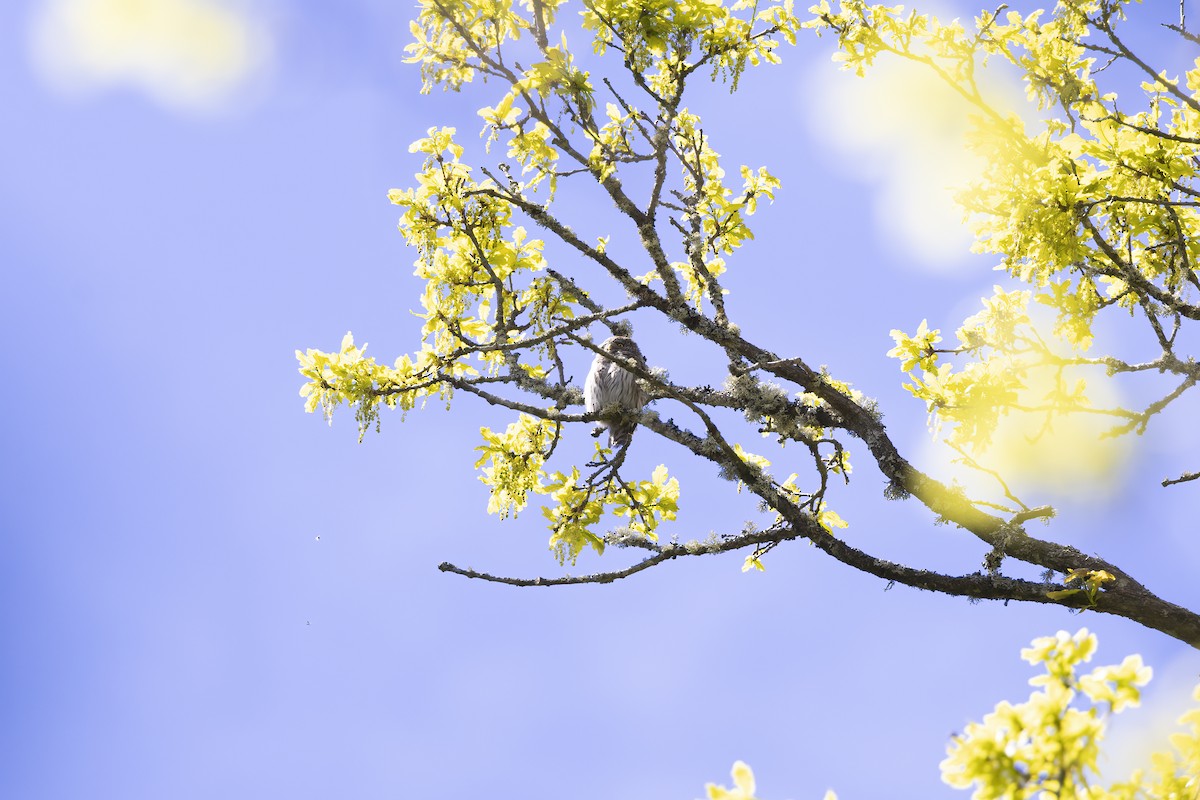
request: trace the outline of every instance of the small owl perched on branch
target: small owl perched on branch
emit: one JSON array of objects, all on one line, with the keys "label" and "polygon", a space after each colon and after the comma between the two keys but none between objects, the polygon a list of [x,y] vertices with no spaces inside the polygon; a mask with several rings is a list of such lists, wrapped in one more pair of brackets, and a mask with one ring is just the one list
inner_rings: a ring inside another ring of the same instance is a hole
[{"label": "small owl perched on branch", "polygon": [[[595,413],[615,405],[627,410],[639,411],[650,399],[637,382],[635,376],[602,354],[597,354],[588,373],[584,388],[585,409],[590,413]],[[635,342],[627,336],[614,336],[605,341],[599,348],[606,354],[613,354],[636,363],[644,368],[646,360]],[[593,435],[597,436],[604,427],[609,430],[609,447],[628,446],[637,423],[621,420],[608,421],[600,421]]]}]

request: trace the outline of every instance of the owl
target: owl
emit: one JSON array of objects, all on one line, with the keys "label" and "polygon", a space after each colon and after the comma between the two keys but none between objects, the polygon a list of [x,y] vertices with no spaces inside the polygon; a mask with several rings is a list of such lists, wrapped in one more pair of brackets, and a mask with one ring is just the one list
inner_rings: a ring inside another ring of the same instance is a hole
[{"label": "owl", "polygon": [[[650,398],[637,383],[634,375],[607,358],[605,354],[612,353],[646,367],[646,361],[638,346],[630,337],[615,336],[605,341],[599,348],[605,353],[596,355],[586,379],[584,390],[585,408],[590,413],[595,413],[615,405],[623,409],[639,411]],[[628,446],[636,424],[632,421],[600,421],[593,435],[598,435],[603,428],[609,429],[609,447]]]}]

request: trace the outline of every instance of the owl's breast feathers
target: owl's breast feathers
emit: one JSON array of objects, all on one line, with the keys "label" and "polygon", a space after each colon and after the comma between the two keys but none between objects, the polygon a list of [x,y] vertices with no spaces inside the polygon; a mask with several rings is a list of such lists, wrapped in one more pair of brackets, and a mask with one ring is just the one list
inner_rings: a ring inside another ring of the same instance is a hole
[{"label": "owl's breast feathers", "polygon": [[[600,348],[605,353],[596,355],[586,380],[584,389],[585,407],[589,413],[595,413],[615,405],[621,408],[636,411],[641,409],[649,399],[637,382],[634,375],[606,356],[610,353],[644,367],[646,363],[643,355],[633,340],[627,337],[613,337],[603,343]],[[631,439],[635,423],[617,420],[598,422],[599,428],[609,428],[609,446],[626,446]]]}]

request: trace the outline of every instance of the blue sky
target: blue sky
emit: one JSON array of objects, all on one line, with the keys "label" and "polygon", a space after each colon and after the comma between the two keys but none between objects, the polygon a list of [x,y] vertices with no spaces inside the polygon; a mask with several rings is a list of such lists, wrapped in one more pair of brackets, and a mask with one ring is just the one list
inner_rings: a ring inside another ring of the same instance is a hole
[{"label": "blue sky", "polygon": [[[1175,715],[1200,670],[1196,652],[1120,619],[953,599],[884,584],[834,563],[800,542],[772,551],[764,574],[742,574],[740,555],[670,563],[614,585],[519,590],[438,573],[441,560],[519,576],[559,574],[536,512],[503,522],[486,514],[487,494],[472,468],[480,425],[503,426],[510,418],[469,399],[383,420],[383,432],[357,444],[352,419],[303,414],[294,349],[335,349],[347,329],[383,360],[419,346],[418,284],[386,190],[408,185],[420,162],[406,148],[431,125],[452,124],[471,142],[496,88],[420,97],[417,69],[401,64],[410,7],[372,0],[224,5],[253,21],[258,66],[229,94],[176,103],[126,77],[91,86],[50,75],[30,39],[49,4],[17,0],[0,11],[0,92],[7,107],[0,161],[0,328],[9,347],[6,420],[0,428],[0,625],[4,643],[0,789],[15,798],[403,797],[697,798],[739,758],[754,767],[763,799],[821,797],[952,797],[936,771],[950,735],[1002,699],[1023,700],[1031,673],[1017,653],[1031,638],[1086,626],[1101,635],[1100,664],[1137,651],[1159,671],[1144,708],[1119,721],[1115,734],[1136,742],[1160,708]],[[884,174],[901,154],[879,149],[861,161],[828,137],[832,111],[817,86],[850,84],[829,62],[831,41],[807,37],[776,66],[747,76],[737,96],[713,90],[695,105],[727,166],[767,163],[784,187],[754,219],[756,237],[730,269],[730,314],[765,346],[823,365],[879,401],[895,440],[915,456],[930,451],[924,409],[903,391],[888,332],[921,322],[952,329],[1000,278],[984,256],[931,258],[888,233]],[[1031,486],[1027,499],[1062,509],[1045,534],[1110,559],[1171,600],[1198,609],[1195,483],[1162,490],[1157,481],[1195,467],[1195,398],[1187,398],[1122,452],[1118,478],[1099,495],[1056,495]],[[975,571],[983,551],[958,530],[937,526],[918,504],[884,502],[880,475],[860,453],[853,482],[830,502],[852,525],[844,535],[877,555],[958,572]],[[680,540],[738,530],[755,504],[664,441],[636,439],[630,468],[666,463],[683,484]],[[703,379],[692,343],[649,323],[637,330],[648,359],[680,380]],[[627,553],[582,559],[576,573],[624,565]],[[575,214],[604,214],[578,200]]]}]

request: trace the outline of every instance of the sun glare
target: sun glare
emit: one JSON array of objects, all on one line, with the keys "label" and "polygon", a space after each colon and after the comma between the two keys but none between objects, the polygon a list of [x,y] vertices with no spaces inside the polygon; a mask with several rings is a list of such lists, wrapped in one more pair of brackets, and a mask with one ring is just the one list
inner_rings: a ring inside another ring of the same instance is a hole
[{"label": "sun glare", "polygon": [[[871,69],[867,80],[848,73],[831,74],[825,70],[815,70],[806,93],[813,106],[807,116],[816,136],[840,156],[834,163],[875,186],[871,221],[884,236],[917,263],[934,271],[947,271],[965,263],[973,239],[962,208],[954,200],[955,193],[980,176],[987,163],[966,148],[965,138],[974,108],[925,66],[891,58],[881,58]],[[991,101],[1008,109],[1017,107],[1024,92],[1015,80],[1007,80],[987,69],[976,75]]]}]

